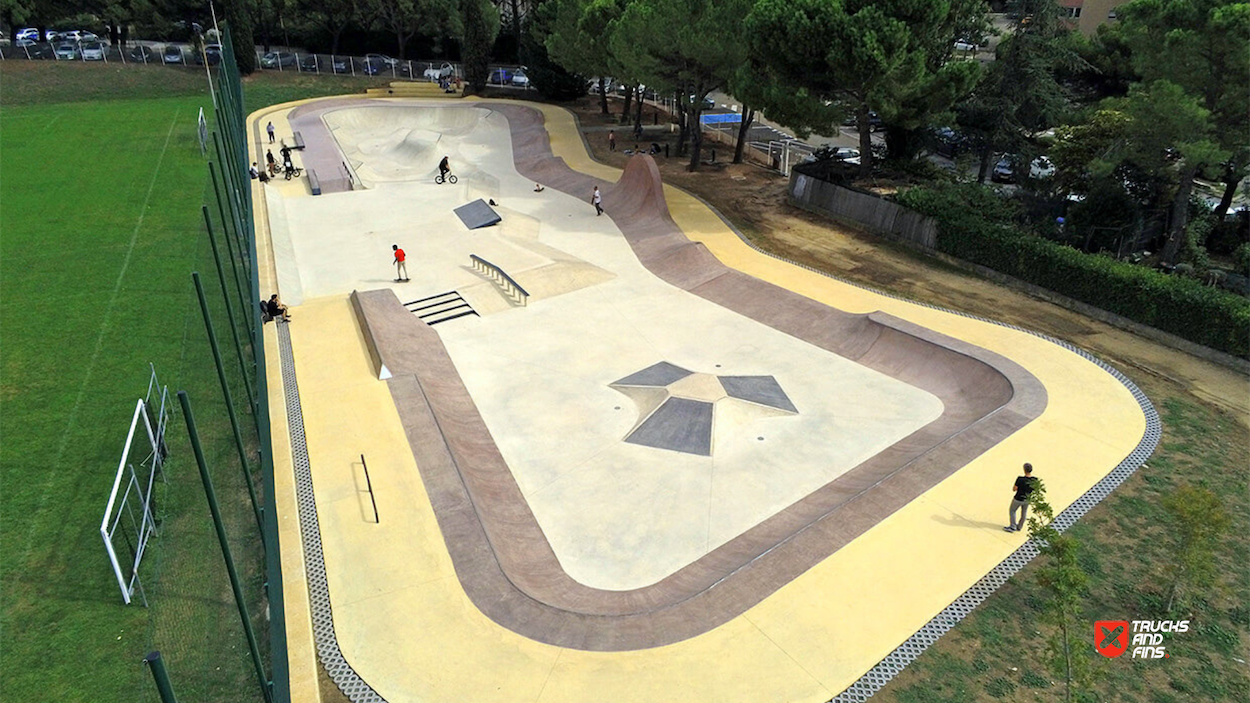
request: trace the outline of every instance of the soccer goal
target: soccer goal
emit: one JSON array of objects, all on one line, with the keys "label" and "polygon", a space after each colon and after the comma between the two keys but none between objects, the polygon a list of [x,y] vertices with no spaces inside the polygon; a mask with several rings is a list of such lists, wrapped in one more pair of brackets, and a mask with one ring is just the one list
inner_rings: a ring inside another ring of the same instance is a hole
[{"label": "soccer goal", "polygon": [[147,601],[139,574],[139,568],[149,540],[156,533],[158,524],[154,490],[157,486],[157,478],[164,482],[163,463],[167,453],[164,437],[168,421],[168,390],[160,384],[152,365],[147,393],[144,398],[137,400],[100,528],[100,532],[116,579],[125,603],[129,605],[137,594],[146,607]]}]

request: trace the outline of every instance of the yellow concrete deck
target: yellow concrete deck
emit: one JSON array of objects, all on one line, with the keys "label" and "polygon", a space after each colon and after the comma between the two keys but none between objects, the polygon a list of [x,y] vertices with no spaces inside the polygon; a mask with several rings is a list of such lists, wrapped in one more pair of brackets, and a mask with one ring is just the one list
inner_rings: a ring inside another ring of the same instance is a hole
[{"label": "yellow concrete deck", "polygon": [[[1065,507],[1095,484],[1135,448],[1145,430],[1145,417],[1129,391],[1107,372],[1076,354],[1032,335],[878,295],[767,257],[747,247],[709,208],[679,189],[665,187],[670,211],[690,238],[704,243],[724,264],[849,312],[883,311],[1006,356],[1034,374],[1045,386],[1050,400],[1043,415],[739,617],[700,636],[671,645],[638,651],[596,653],[542,645],[503,628],[481,614],[461,589],[387,387],[373,375],[366,348],[346,297],[311,299],[294,309],[291,330],[338,642],[356,672],[389,701],[823,701],[842,691],[1013,551],[1025,538],[1003,532],[1011,485],[1023,461],[1033,462],[1057,510]],[[307,700],[311,635],[301,585],[301,545],[288,476],[279,478],[278,497],[293,672],[300,672],[300,701]],[[557,107],[533,104],[545,114],[554,153],[575,169],[614,181],[620,172],[589,159],[571,114]],[[287,450],[273,327],[266,330],[276,451]],[[379,525],[360,518],[369,505],[358,475],[360,453],[366,453],[381,518]],[[279,118],[290,104],[253,113],[249,125]],[[403,636],[378,636],[404,622]],[[278,457],[278,470],[290,467],[289,457]]]}]

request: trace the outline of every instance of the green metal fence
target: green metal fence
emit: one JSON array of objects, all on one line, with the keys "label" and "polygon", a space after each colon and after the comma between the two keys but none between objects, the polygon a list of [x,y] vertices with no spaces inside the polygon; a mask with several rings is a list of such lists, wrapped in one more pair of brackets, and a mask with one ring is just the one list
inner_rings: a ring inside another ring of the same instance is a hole
[{"label": "green metal fence", "polygon": [[207,155],[207,176],[197,270],[190,273],[199,307],[186,313],[183,370],[177,385],[183,420],[170,423],[171,454],[181,452],[180,468],[189,467],[193,455],[200,480],[184,469],[168,486],[151,597],[152,609],[147,640],[153,651],[146,659],[144,699],[169,701],[176,690],[183,700],[289,702],[287,653],[273,474],[260,290],[242,87],[226,27],[221,66],[211,73],[216,107]]}]

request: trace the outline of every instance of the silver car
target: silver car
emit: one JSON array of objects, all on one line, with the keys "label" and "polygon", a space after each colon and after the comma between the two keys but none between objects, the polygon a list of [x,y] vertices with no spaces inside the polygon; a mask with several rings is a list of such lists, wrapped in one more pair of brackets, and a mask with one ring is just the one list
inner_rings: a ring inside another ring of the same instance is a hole
[{"label": "silver car", "polygon": [[80,48],[80,54],[83,61],[101,61],[105,59],[105,49],[104,45],[98,42],[82,44]]},{"label": "silver car", "polygon": [[79,50],[77,44],[67,42],[56,45],[55,50],[55,58],[59,60],[73,60],[79,58]]}]

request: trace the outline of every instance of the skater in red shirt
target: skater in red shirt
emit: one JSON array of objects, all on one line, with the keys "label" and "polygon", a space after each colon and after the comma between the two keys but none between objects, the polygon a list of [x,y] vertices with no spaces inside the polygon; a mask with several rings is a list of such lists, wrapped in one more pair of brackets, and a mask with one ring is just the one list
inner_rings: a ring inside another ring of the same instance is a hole
[{"label": "skater in red shirt", "polygon": [[395,280],[398,282],[409,280],[406,269],[406,256],[404,250],[399,248],[397,244],[392,246],[394,254],[394,262],[397,272],[397,277]]}]

